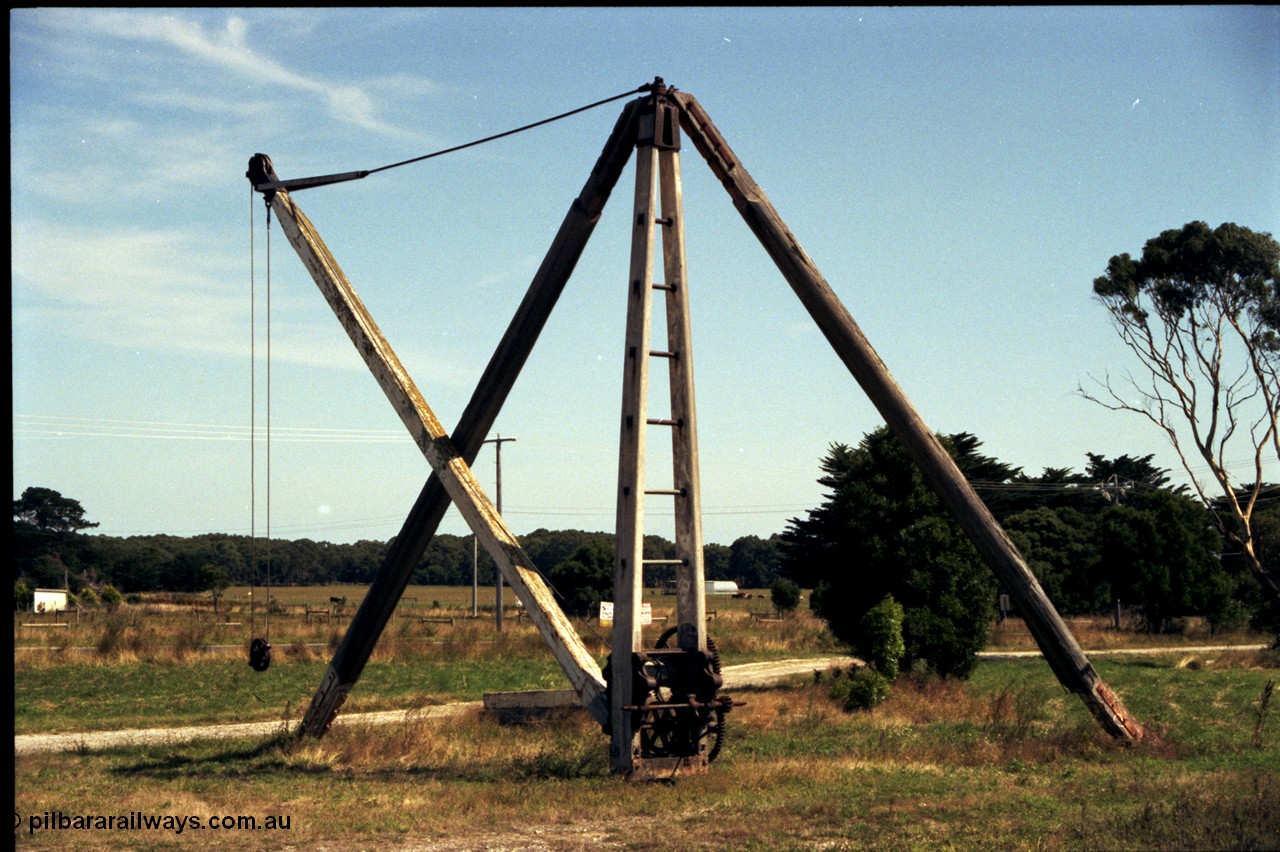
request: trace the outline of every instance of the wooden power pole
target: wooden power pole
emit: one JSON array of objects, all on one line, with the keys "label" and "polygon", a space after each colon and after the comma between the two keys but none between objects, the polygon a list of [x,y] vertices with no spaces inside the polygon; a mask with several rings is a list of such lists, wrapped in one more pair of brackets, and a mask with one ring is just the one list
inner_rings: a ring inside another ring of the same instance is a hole
[{"label": "wooden power pole", "polygon": [[[499,433],[496,438],[484,440],[486,444],[491,443],[495,445],[495,465],[496,479],[495,498],[496,510],[500,516],[502,512],[502,481],[501,448],[503,443],[516,441],[518,439],[512,437],[504,438]],[[495,627],[498,632],[502,632],[504,627],[504,599],[503,591],[504,581],[502,573],[495,565]]]}]

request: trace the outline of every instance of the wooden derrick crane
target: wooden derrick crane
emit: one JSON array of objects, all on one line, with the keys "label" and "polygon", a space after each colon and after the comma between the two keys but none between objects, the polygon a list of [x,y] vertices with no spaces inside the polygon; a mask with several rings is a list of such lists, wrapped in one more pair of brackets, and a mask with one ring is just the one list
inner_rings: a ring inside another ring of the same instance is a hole
[{"label": "wooden derrick crane", "polygon": [[[839,299],[692,95],[669,88],[658,78],[625,106],[579,195],[574,200],[452,434],[443,428],[315,230],[290,195],[289,190],[366,176],[366,172],[282,182],[265,154],[252,157],[248,174],[433,469],[338,648],[300,726],[303,734],[323,736],[366,664],[449,504],[455,504],[520,600],[587,709],[610,735],[613,771],[633,775],[705,768],[709,743],[732,702],[717,694],[719,678],[706,635],[692,363],[689,341],[679,166],[680,132],[693,143],[834,349],[1023,612],[1034,638],[1061,683],[1080,698],[1108,734],[1128,743],[1142,738],[1142,728],[1097,674],[1016,549],[907,398]],[[591,657],[533,564],[469,470],[599,220],[601,212],[634,150],[637,166],[620,444],[614,629],[608,673]],[[639,648],[644,502],[645,426],[672,428],[674,487],[651,492],[674,499],[677,531],[677,619],[674,648]],[[648,418],[646,408],[648,357],[666,359],[671,367],[671,417]],[[653,290],[665,293],[669,349],[649,349],[650,303]],[[653,283],[654,225],[662,228],[663,282]]]}]

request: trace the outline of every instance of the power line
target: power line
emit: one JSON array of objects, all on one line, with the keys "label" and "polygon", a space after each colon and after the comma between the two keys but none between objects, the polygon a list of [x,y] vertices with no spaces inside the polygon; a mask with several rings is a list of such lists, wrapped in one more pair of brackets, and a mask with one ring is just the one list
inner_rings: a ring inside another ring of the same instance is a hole
[{"label": "power line", "polygon": [[[165,421],[139,421],[69,417],[52,415],[15,415],[14,435],[44,436],[60,438],[75,437],[98,437],[126,439],[248,441],[254,432],[250,424],[185,423]],[[326,443],[404,443],[407,439],[402,429],[379,430],[354,428],[290,427],[273,426],[273,441]]]},{"label": "power line", "polygon": [[[247,424],[141,420],[77,417],[65,415],[14,414],[13,436],[59,438],[90,437],[144,440],[242,441],[250,439],[251,427]],[[407,439],[402,429],[374,429],[351,427],[290,427],[273,425],[273,440],[294,443],[404,443]],[[971,481],[975,487],[1006,490],[1053,490],[1091,487],[1092,484]],[[534,436],[526,439],[541,446],[582,449],[582,444]],[[1226,470],[1233,472],[1254,470],[1254,460],[1241,458],[1227,461]],[[809,466],[774,466],[763,468],[753,462],[752,471],[765,469],[802,473],[810,473]],[[1192,471],[1198,474],[1209,473],[1208,466],[1197,466]],[[1171,469],[1168,473],[1173,476],[1186,471]]]},{"label": "power line", "polygon": [[[53,424],[92,424],[146,427],[150,428],[171,427],[182,429],[198,428],[209,429],[226,429],[249,428],[243,424],[209,423],[196,423],[180,421],[162,421],[107,418],[92,418],[63,415],[31,414],[14,414],[15,419],[42,422],[48,421]],[[402,430],[373,430],[344,427],[296,427],[318,432],[349,432],[353,431],[374,432],[384,432],[388,434],[402,434]]]}]

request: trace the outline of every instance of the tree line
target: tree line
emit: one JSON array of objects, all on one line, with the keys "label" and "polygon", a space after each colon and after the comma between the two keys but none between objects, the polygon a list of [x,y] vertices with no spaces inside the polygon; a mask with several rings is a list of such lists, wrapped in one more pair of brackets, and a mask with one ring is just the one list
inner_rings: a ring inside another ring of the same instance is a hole
[{"label": "tree line", "polygon": [[[1165,630],[1181,616],[1203,616],[1216,628],[1238,627],[1273,616],[1247,566],[1215,524],[1211,509],[1169,483],[1167,472],[1152,466],[1151,457],[1088,455],[1084,473],[1049,467],[1035,477],[981,452],[982,441],[969,433],[942,437],[960,467],[1014,541],[1054,604],[1065,614],[1108,612],[1116,601],[1138,610],[1149,630]],[[970,614],[959,620],[985,625],[994,614],[997,584],[957,525],[946,515],[897,441],[883,428],[868,434],[856,448],[836,443],[821,462],[820,482],[828,491],[824,503],[768,538],[744,535],[730,545],[706,544],[703,555],[707,579],[735,581],[741,588],[769,588],[781,577],[815,590],[812,607],[834,623],[864,613],[891,592],[909,609]],[[361,540],[347,545],[304,539],[251,540],[246,536],[213,533],[188,537],[161,535],[119,537],[85,533],[94,527],[79,502],[46,488],[28,488],[14,504],[15,580],[26,586],[97,590],[108,584],[123,592],[201,592],[236,584],[275,585],[369,584],[379,569],[392,541]],[[539,529],[519,538],[532,561],[560,594],[566,608],[585,613],[612,589],[612,533]],[[469,585],[474,572],[471,536],[435,535],[411,577],[416,585]],[[1280,558],[1280,487],[1264,488],[1252,534],[1269,571]],[[674,556],[674,543],[660,536],[646,536],[646,555],[657,560]],[[492,559],[479,551],[479,581],[490,585],[495,575]],[[654,586],[673,579],[673,568],[652,571],[645,580]],[[944,641],[964,647],[955,635]]]},{"label": "tree line", "polygon": [[[214,533],[192,536],[152,535],[120,537],[86,533],[98,525],[87,520],[82,504],[51,489],[32,487],[14,502],[14,545],[15,581],[29,588],[69,588],[74,593],[110,585],[122,592],[201,592],[228,585],[264,585],[269,578],[274,585],[371,584],[393,540],[363,540],[348,544],[302,539],[251,540],[248,536]],[[777,537],[742,536],[730,545],[708,544],[704,549],[707,579],[731,580],[747,588],[765,588],[777,578],[780,559]],[[519,538],[534,564],[548,578],[579,552],[608,553],[608,586],[612,586],[612,533],[539,529]],[[424,585],[470,585],[473,577],[473,546],[471,536],[436,534],[414,571],[411,582]],[[646,554],[653,558],[672,558],[675,552],[674,543],[660,536],[646,536]],[[481,584],[493,584],[494,561],[480,548],[478,574]],[[674,577],[673,569],[665,568],[646,576],[655,585]],[[566,597],[579,585],[561,568]]]}]

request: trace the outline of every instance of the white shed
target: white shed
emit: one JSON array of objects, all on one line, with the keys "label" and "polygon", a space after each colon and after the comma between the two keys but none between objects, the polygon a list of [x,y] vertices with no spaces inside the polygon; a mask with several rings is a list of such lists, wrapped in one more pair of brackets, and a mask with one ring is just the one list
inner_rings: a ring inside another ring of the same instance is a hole
[{"label": "white shed", "polygon": [[737,583],[732,581],[705,581],[705,594],[713,595],[720,594],[736,594],[739,590]]},{"label": "white shed", "polygon": [[37,613],[46,612],[59,612],[67,610],[67,592],[63,590],[35,589],[32,604],[32,611]]}]

